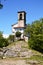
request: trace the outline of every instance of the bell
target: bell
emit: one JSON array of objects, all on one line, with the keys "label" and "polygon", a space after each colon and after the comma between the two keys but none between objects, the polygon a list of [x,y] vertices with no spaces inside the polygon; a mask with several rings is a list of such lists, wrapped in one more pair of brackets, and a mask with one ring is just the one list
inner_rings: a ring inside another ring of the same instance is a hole
[{"label": "bell", "polygon": [[3,6],[0,2],[0,9],[4,8],[3,7]]}]

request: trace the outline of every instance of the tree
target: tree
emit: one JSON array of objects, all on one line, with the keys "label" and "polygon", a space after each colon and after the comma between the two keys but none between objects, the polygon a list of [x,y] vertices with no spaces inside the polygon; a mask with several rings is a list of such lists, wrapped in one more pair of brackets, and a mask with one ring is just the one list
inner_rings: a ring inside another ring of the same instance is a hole
[{"label": "tree", "polygon": [[28,24],[26,29],[24,31],[24,35],[26,35],[30,34],[31,28],[31,26],[32,25]]},{"label": "tree", "polygon": [[43,19],[39,19],[41,20],[37,20],[33,22],[30,26],[29,28],[29,25],[26,29],[28,34],[29,31],[30,37],[30,38],[28,42],[28,43],[30,47],[30,48],[43,52]]},{"label": "tree", "polygon": [[1,48],[4,47],[8,46],[9,44],[7,40],[8,39],[1,38],[0,41],[0,46]]},{"label": "tree", "polygon": [[0,38],[4,37],[3,36],[2,34],[4,33],[1,31],[0,32]]},{"label": "tree", "polygon": [[1,47],[5,47],[9,44],[7,40],[8,39],[3,38],[3,33],[4,32],[0,31],[0,47],[3,48]]},{"label": "tree", "polygon": [[10,42],[14,42],[15,36],[13,35],[9,35],[8,41],[9,40]]},{"label": "tree", "polygon": [[20,37],[21,36],[21,32],[17,31],[15,35],[17,36],[15,37]]}]

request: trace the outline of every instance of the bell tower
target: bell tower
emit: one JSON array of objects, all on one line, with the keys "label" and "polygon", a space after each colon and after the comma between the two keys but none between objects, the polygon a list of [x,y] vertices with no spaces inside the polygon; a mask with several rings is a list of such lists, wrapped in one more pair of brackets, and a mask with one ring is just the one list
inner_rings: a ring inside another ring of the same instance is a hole
[{"label": "bell tower", "polygon": [[22,11],[18,12],[18,23],[19,27],[25,27],[26,25],[26,12],[25,11]]}]

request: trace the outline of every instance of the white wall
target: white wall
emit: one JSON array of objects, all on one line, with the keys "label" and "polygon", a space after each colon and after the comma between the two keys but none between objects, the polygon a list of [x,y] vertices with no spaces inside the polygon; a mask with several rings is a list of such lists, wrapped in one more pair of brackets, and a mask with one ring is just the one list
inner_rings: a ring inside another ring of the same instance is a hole
[{"label": "white wall", "polygon": [[12,28],[13,35],[14,34],[18,31],[22,33],[24,32],[24,29],[22,28],[14,28],[16,29]]}]

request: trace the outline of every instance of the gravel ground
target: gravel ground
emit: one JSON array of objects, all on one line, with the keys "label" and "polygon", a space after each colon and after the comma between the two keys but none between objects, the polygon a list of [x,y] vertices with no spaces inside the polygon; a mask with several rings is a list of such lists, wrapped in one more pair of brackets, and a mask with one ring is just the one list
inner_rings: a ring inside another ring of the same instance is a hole
[{"label": "gravel ground", "polygon": [[7,59],[3,60],[5,59],[1,60],[0,61],[0,65],[28,65],[30,64],[26,64],[25,60],[10,60],[12,59],[8,60],[9,59],[5,60]]}]

